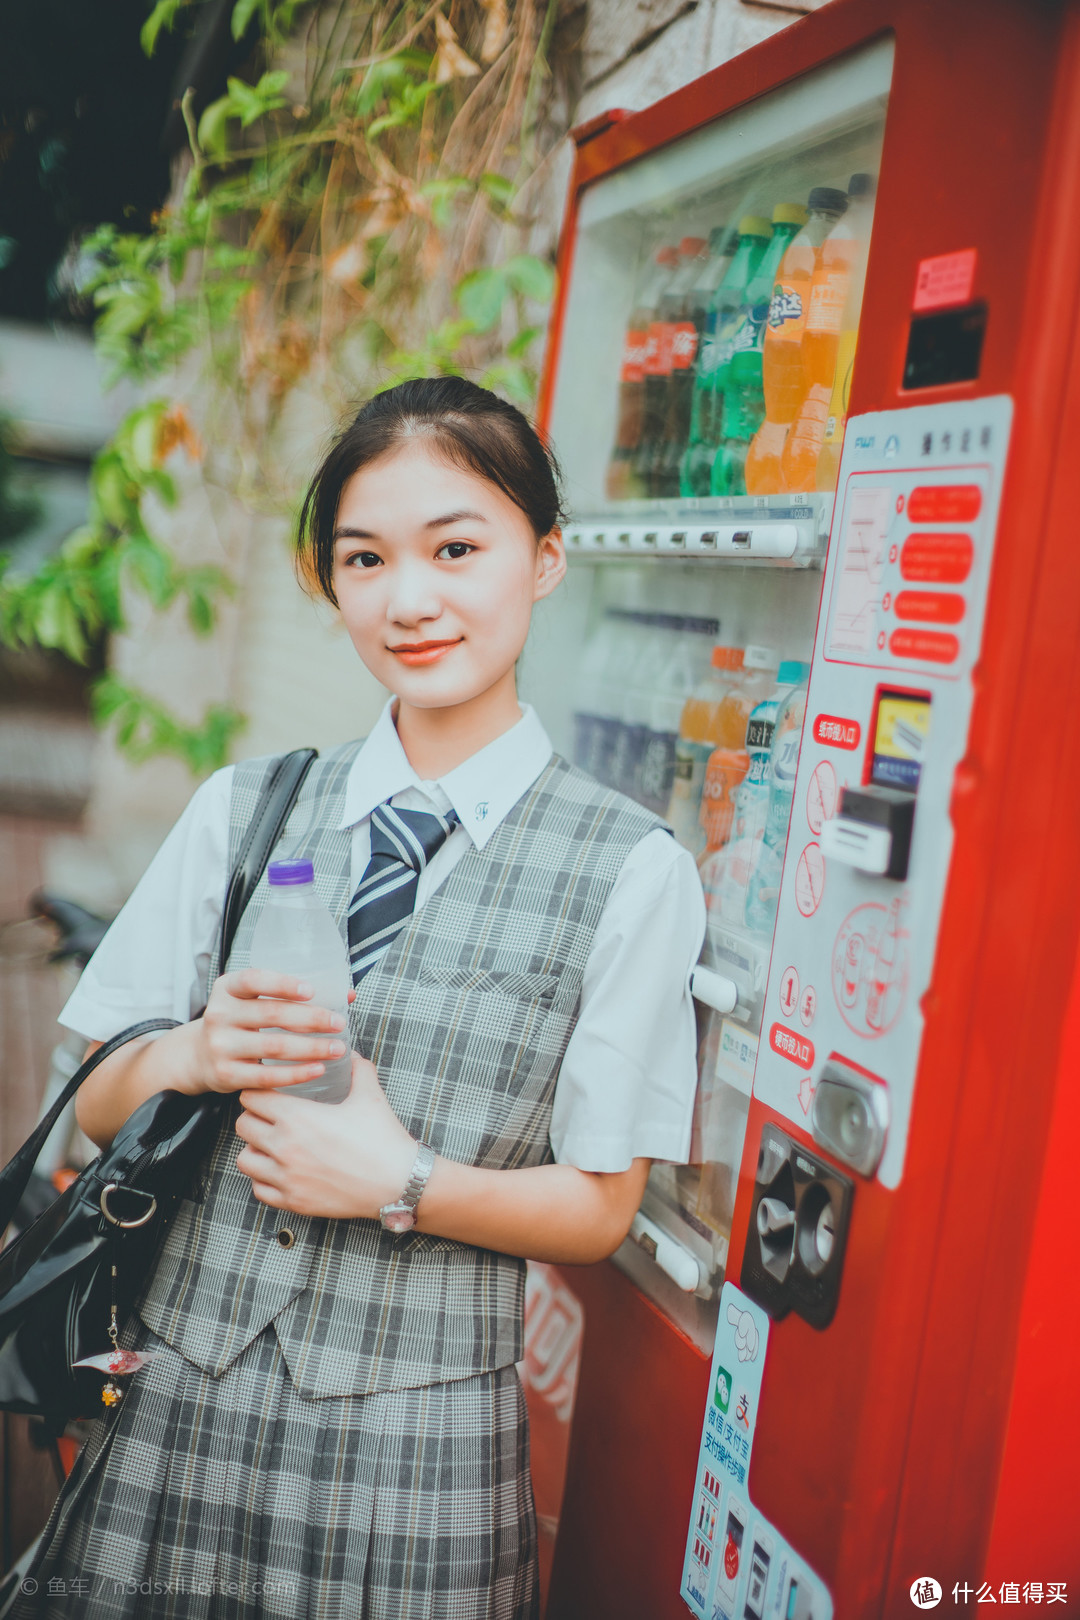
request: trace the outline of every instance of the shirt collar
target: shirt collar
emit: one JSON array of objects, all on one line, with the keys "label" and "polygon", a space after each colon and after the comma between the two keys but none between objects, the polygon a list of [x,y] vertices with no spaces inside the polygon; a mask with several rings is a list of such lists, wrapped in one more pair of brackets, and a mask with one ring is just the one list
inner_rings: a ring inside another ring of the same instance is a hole
[{"label": "shirt collar", "polygon": [[[550,739],[531,705],[520,703],[522,717],[515,725],[437,780],[475,846],[482,849],[506,815],[544,768],[553,754]],[[424,784],[411,765],[401,745],[393,719],[391,698],[386,702],[372,730],[356,754],[346,785],[344,813],[339,827],[346,830],[369,815],[375,807],[409,787],[424,792]]]}]

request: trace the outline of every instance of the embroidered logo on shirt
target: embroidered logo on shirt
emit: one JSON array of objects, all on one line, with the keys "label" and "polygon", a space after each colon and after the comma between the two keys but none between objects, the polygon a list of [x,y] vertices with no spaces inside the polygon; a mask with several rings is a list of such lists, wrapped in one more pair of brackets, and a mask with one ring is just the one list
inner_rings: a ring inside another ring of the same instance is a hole
[{"label": "embroidered logo on shirt", "polygon": [[487,817],[489,810],[489,805],[488,801],[481,801],[475,805],[474,812],[476,819],[482,821]]}]

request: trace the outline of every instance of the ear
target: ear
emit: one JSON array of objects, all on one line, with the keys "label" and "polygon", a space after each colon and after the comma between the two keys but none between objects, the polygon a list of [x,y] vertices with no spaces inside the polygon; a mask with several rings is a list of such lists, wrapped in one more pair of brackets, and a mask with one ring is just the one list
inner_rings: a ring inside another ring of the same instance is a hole
[{"label": "ear", "polygon": [[561,528],[555,527],[537,542],[536,569],[533,600],[538,601],[550,595],[564,578],[567,570],[567,560]]}]

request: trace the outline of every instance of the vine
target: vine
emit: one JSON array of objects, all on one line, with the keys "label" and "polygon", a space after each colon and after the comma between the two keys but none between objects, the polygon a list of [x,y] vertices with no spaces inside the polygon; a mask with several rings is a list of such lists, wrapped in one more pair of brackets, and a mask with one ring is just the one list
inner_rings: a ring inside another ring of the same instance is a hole
[{"label": "vine", "polygon": [[[231,580],[221,567],[185,566],[153,530],[153,508],[178,501],[172,458],[182,452],[209,492],[235,491],[254,509],[291,514],[299,494],[282,470],[283,407],[298,385],[313,386],[332,417],[372,388],[431,372],[470,374],[528,409],[537,383],[531,358],[552,290],[552,268],[527,250],[530,220],[520,206],[521,190],[551,142],[544,111],[551,76],[544,58],[556,1],[498,0],[403,0],[380,9],[356,0],[236,0],[230,17],[234,40],[256,37],[248,77],[229,76],[224,93],[199,111],[189,90],[181,104],[190,148],[170,200],[146,235],[102,226],[82,244],[92,268],[82,289],[95,309],[95,342],[111,381],[132,379],[147,393],[93,462],[88,519],[33,576],[17,576],[0,555],[0,640],[54,648],[83,663],[97,637],[125,629],[127,593],[136,591],[160,612],[182,602],[192,632],[209,635]],[[223,763],[243,718],[227,704],[213,707],[192,727],[113,673],[104,675],[93,689],[94,713],[133,760],[171,751],[197,774]],[[208,0],[156,0],[142,29],[142,48],[152,54],[164,30],[200,24]]]}]

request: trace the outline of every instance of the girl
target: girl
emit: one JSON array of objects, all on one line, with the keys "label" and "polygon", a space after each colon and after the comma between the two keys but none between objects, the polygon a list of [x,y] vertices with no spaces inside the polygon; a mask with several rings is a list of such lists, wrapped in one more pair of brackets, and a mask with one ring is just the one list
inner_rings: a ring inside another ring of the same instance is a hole
[{"label": "girl", "polygon": [[[554,464],[521,413],[469,382],[451,378],[405,383],[370,400],[319,467],[302,510],[301,563],[342,616],[360,658],[393,695],[367,739],[337,748],[313,766],[282,839],[291,856],[308,858],[349,942],[355,991],[347,1030],[297,981],[248,967],[252,929],[266,897],[265,880],[246,911],[228,964],[212,960],[226,880],[272,760],[221,770],[199,789],[94,958],[61,1018],[96,1044],[139,1017],[175,1015],[182,1027],[116,1053],[79,1092],[79,1124],[102,1146],[143,1099],[163,1088],[229,1094],[219,1136],[192,1197],[182,1203],[121,1343],[153,1354],[115,1409],[98,1418],[54,1509],[16,1616],[327,1620],[516,1620],[539,1612],[526,1418],[518,1376],[525,1257],[582,1264],[610,1255],[628,1231],[653,1158],[685,1159],[695,1078],[694,1020],[687,979],[704,935],[704,908],[694,863],[655,817],[554,755],[539,718],[516,698],[515,673],[535,602],[551,594],[566,573]],[[352,1045],[352,1094],[337,1107],[289,1094],[290,1084],[313,1077]]]}]

